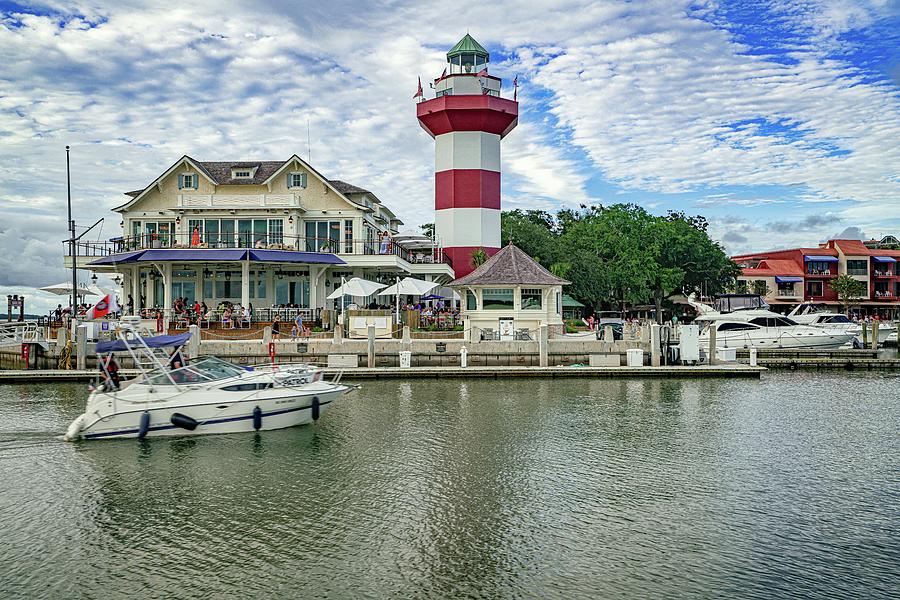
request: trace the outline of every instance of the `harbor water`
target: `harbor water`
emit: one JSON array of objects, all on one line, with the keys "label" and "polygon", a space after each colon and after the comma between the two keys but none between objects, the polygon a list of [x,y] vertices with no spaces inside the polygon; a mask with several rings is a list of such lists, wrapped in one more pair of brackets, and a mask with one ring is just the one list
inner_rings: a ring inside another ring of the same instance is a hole
[{"label": "harbor water", "polygon": [[845,373],[769,373],[760,379],[633,380],[424,380],[363,382],[363,390],[339,402],[317,425],[272,432],[189,438],[63,443],[60,435],[83,408],[87,392],[79,385],[0,386],[0,598],[172,598],[422,597],[661,598],[896,598],[900,592],[900,383],[895,374]]}]

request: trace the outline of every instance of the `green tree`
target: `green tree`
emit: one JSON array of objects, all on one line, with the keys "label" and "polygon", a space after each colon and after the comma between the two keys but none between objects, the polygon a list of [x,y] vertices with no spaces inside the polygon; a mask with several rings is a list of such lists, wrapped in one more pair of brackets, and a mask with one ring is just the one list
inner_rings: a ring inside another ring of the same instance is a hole
[{"label": "green tree", "polygon": [[433,237],[434,231],[434,223],[426,223],[419,226],[419,227],[423,235],[429,237]]},{"label": "green tree", "polygon": [[471,259],[473,264],[476,268],[480,266],[486,262],[489,258],[486,252],[483,248],[478,248],[473,250],[471,254]]},{"label": "green tree", "polygon": [[842,312],[846,312],[850,304],[860,300],[866,293],[866,283],[856,279],[849,275],[844,274],[838,276],[832,280],[828,284],[837,295]]},{"label": "green tree", "polygon": [[764,296],[768,295],[772,291],[764,280],[754,280],[751,287],[752,293],[760,296]]},{"label": "green tree", "polygon": [[558,238],[553,232],[554,226],[553,216],[541,211],[523,211],[517,210],[501,213],[501,245],[504,246],[511,242],[546,267],[560,258]]}]

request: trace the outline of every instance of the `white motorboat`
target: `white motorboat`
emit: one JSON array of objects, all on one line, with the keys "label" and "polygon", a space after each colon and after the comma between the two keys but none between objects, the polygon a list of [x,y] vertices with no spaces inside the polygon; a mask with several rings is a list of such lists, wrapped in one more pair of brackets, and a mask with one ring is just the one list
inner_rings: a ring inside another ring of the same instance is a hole
[{"label": "white motorboat", "polygon": [[[800,304],[788,316],[793,320],[800,324],[833,329],[843,329],[853,335],[854,344],[859,345],[862,341],[862,325],[849,319],[845,314],[823,310],[816,310],[812,304]],[[878,329],[878,341],[879,345],[891,339],[896,339],[897,327],[888,321],[880,321]]]},{"label": "white motorboat", "polygon": [[269,365],[258,367],[239,367],[214,357],[202,358],[173,369],[164,348],[173,348],[176,352],[190,339],[190,333],[173,336],[143,337],[127,325],[122,325],[117,340],[97,343],[98,361],[103,353],[128,352],[142,372],[137,378],[117,385],[115,374],[103,361],[106,382],[91,393],[84,413],[73,421],[65,435],[66,440],[89,439],[138,438],[160,436],[178,436],[272,430],[305,424],[315,421],[328,410],[333,402],[352,388],[333,381],[324,381],[321,368],[305,364]]},{"label": "white motorboat", "polygon": [[[793,349],[814,348],[824,349],[838,348],[852,340],[854,334],[847,332],[844,328],[818,327],[800,324],[789,318],[769,310],[767,304],[757,296],[754,302],[746,304],[752,308],[735,308],[729,312],[723,312],[689,298],[689,302],[699,313],[694,322],[700,326],[700,348],[709,346],[710,328],[716,328],[716,347]],[[734,305],[735,294],[728,297],[729,304]]]}]

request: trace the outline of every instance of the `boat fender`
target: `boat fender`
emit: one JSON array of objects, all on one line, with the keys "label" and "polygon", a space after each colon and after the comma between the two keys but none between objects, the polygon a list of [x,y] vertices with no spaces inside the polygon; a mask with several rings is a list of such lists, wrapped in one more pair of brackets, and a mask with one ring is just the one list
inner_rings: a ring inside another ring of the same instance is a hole
[{"label": "boat fender", "polygon": [[70,442],[75,440],[81,437],[81,432],[83,424],[86,416],[82,414],[71,423],[63,439]]},{"label": "boat fender", "polygon": [[313,397],[311,404],[311,414],[313,421],[318,421],[320,414],[320,401],[318,397]]},{"label": "boat fender", "polygon": [[147,411],[145,411],[141,414],[138,432],[138,439],[143,439],[147,434],[149,430],[150,424],[150,413]]},{"label": "boat fender", "polygon": [[199,424],[198,421],[186,415],[179,413],[174,413],[171,417],[171,423],[177,427],[179,427],[191,431],[195,430]]},{"label": "boat fender", "polygon": [[259,406],[256,406],[253,411],[253,426],[256,431],[260,431],[262,424],[262,412]]}]

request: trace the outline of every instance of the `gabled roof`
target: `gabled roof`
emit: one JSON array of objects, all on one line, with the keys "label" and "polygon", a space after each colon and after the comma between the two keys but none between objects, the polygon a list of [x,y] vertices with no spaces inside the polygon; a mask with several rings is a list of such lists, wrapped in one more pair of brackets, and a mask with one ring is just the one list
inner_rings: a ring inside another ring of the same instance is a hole
[{"label": "gabled roof", "polygon": [[795,260],[779,259],[763,259],[756,268],[746,268],[741,270],[745,276],[769,277],[778,276],[804,276],[804,271],[803,266]]},{"label": "gabled roof", "polygon": [[834,245],[840,248],[841,251],[845,254],[851,255],[868,256],[872,254],[873,250],[869,248],[860,240],[833,240]]},{"label": "gabled roof", "polygon": [[566,285],[571,282],[555,276],[516,246],[510,243],[472,272],[448,284],[450,286],[489,285],[499,284],[512,285]]},{"label": "gabled roof", "polygon": [[448,61],[454,57],[464,53],[473,53],[483,56],[489,61],[489,52],[467,33],[456,45],[455,44],[447,54]]},{"label": "gabled roof", "polygon": [[[161,175],[143,189],[125,192],[132,199],[112,210],[124,210],[131,206],[145,193],[183,163],[188,163],[215,185],[266,185],[295,160],[321,179],[342,198],[354,206],[367,211],[371,209],[352,200],[345,194],[350,193],[368,193],[380,204],[379,200],[369,191],[339,180],[329,180],[295,154],[285,161],[198,161],[186,155],[177,161]],[[251,178],[231,178],[234,169],[248,169],[254,172]]]}]

